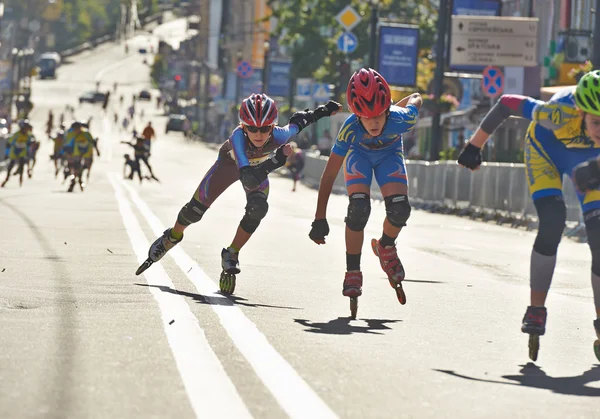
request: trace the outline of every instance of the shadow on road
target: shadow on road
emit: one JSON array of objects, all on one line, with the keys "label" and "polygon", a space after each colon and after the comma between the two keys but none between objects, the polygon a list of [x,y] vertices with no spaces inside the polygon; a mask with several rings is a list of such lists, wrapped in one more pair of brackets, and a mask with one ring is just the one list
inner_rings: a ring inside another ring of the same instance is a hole
[{"label": "shadow on road", "polygon": [[227,297],[215,295],[209,296],[204,296],[200,294],[187,292],[186,291],[178,290],[165,286],[161,286],[138,283],[134,283],[134,285],[157,288],[164,292],[180,295],[191,298],[195,301],[202,304],[230,306],[239,305],[237,306],[272,308],[295,310],[301,310],[301,308],[295,307],[271,305],[254,303],[247,303],[248,300],[244,298],[231,295]]},{"label": "shadow on road", "polygon": [[392,329],[385,324],[400,322],[401,320],[366,319],[357,319],[363,322],[367,323],[367,325],[352,324],[351,322],[357,322],[349,317],[339,317],[337,318],[325,323],[315,323],[308,320],[300,319],[294,319],[294,322],[306,327],[305,331],[313,333],[333,334],[342,335],[349,335],[355,333],[377,334],[379,335],[384,334],[377,331],[381,330],[390,330]]},{"label": "shadow on road", "polygon": [[548,375],[539,367],[530,362],[525,365],[521,365],[520,375],[505,375],[501,377],[512,382],[482,379],[459,374],[451,370],[445,370],[433,369],[440,372],[456,377],[474,381],[528,387],[548,390],[558,394],[583,396],[594,397],[600,397],[600,388],[588,387],[586,384],[600,380],[600,365],[595,365],[591,368],[580,375],[567,377],[552,377]]}]

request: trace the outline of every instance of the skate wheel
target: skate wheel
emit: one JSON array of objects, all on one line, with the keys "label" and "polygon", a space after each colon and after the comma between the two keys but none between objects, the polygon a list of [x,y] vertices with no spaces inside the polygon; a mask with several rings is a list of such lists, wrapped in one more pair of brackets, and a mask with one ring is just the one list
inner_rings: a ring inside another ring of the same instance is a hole
[{"label": "skate wheel", "polygon": [[531,335],[530,334],[528,348],[529,346],[529,357],[532,361],[536,361],[538,357],[539,345],[539,335]]},{"label": "skate wheel", "polygon": [[379,257],[377,250],[378,243],[377,239],[373,238],[371,241],[371,244],[373,252],[375,255],[375,256]]},{"label": "skate wheel", "polygon": [[136,276],[139,275],[149,268],[153,263],[153,261],[149,259],[148,259],[141,264],[136,271]]},{"label": "skate wheel", "polygon": [[600,362],[600,339],[597,339],[594,343],[594,351],[597,358]]},{"label": "skate wheel", "polygon": [[358,304],[358,297],[350,297],[350,305],[351,319],[354,320],[355,320],[357,316]]},{"label": "skate wheel", "polygon": [[398,300],[401,305],[405,305],[407,301],[406,298],[406,296],[401,283],[398,283],[395,288],[396,294]]},{"label": "skate wheel", "polygon": [[219,284],[220,290],[224,295],[230,295],[234,292],[236,284],[236,277],[234,274],[230,274],[226,272],[222,272],[220,278]]}]

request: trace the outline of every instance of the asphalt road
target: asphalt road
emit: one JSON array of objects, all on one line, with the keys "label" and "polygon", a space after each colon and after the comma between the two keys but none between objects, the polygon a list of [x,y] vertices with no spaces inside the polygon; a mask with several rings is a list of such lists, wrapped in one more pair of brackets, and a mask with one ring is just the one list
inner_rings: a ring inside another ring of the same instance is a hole
[{"label": "asphalt road", "polygon": [[[561,244],[557,271],[548,305],[548,326],[536,364],[527,357],[527,336],[520,333],[520,322],[528,301],[528,261],[534,233],[415,210],[397,245],[407,272],[407,305],[401,307],[366,243],[362,267],[365,279],[357,320],[349,320],[348,300],[340,294],[345,265],[343,235],[347,198],[333,195],[328,209],[331,232],[326,246],[315,246],[307,237],[316,202],[316,191],[303,187],[293,194],[290,179],[271,175],[270,212],[240,256],[242,270],[234,297],[227,298],[217,293],[221,248],[229,245],[246,205],[239,183],[222,195],[199,223],[188,229],[183,243],[140,277],[133,274],[149,245],[174,219],[216,157],[216,149],[184,141],[179,133],[164,134],[165,119],[151,103],[137,104],[146,114],[134,122],[140,130],[150,118],[159,136],[153,147],[152,164],[161,182],[134,182],[122,180],[122,156],[129,148],[118,143],[130,137],[111,122],[114,111],[122,117],[133,93],[149,86],[149,70],[134,47],[156,43],[158,36],[177,42],[185,34],[180,20],[157,27],[154,35],[137,35],[127,56],[122,45],[108,44],[73,58],[61,69],[58,80],[33,81],[35,134],[43,141],[34,175],[20,189],[15,178],[0,193],[0,418],[245,418],[329,418],[443,418],[593,418],[599,416],[600,368],[592,350],[594,313],[589,276],[590,257],[587,245],[566,240]],[[57,117],[67,104],[74,105],[78,120],[93,116],[92,133],[100,138],[101,153],[85,191],[68,194],[47,157],[53,148],[42,131],[50,108]],[[105,90],[119,83],[106,115],[98,105],[78,105],[77,96],[94,87],[98,79]],[[365,237],[379,237],[384,215],[383,204],[375,201]],[[122,93],[126,100],[122,107],[114,99]]]}]

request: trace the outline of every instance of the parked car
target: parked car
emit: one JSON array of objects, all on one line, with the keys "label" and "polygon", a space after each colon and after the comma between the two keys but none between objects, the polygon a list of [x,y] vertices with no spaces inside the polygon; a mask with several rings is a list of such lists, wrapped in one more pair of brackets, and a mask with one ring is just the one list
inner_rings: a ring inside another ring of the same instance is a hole
[{"label": "parked car", "polygon": [[166,134],[170,131],[183,131],[184,125],[185,122],[187,118],[185,115],[179,114],[170,114],[168,120],[166,127]]},{"label": "parked car", "polygon": [[144,89],[139,93],[138,98],[141,100],[151,100],[151,95],[150,91]]},{"label": "parked car", "polygon": [[95,103],[100,103],[104,102],[105,98],[105,93],[97,91],[89,91],[84,93],[79,97],[79,101],[80,103],[84,103],[85,102],[94,104]]}]

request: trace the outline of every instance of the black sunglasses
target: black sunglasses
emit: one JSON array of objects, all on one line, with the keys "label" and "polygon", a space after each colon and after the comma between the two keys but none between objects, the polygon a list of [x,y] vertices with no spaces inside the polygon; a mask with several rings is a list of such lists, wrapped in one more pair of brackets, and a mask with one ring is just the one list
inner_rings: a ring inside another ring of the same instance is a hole
[{"label": "black sunglasses", "polygon": [[253,133],[261,132],[262,133],[268,133],[273,128],[270,125],[266,126],[259,127],[246,125],[245,127],[248,132]]}]

